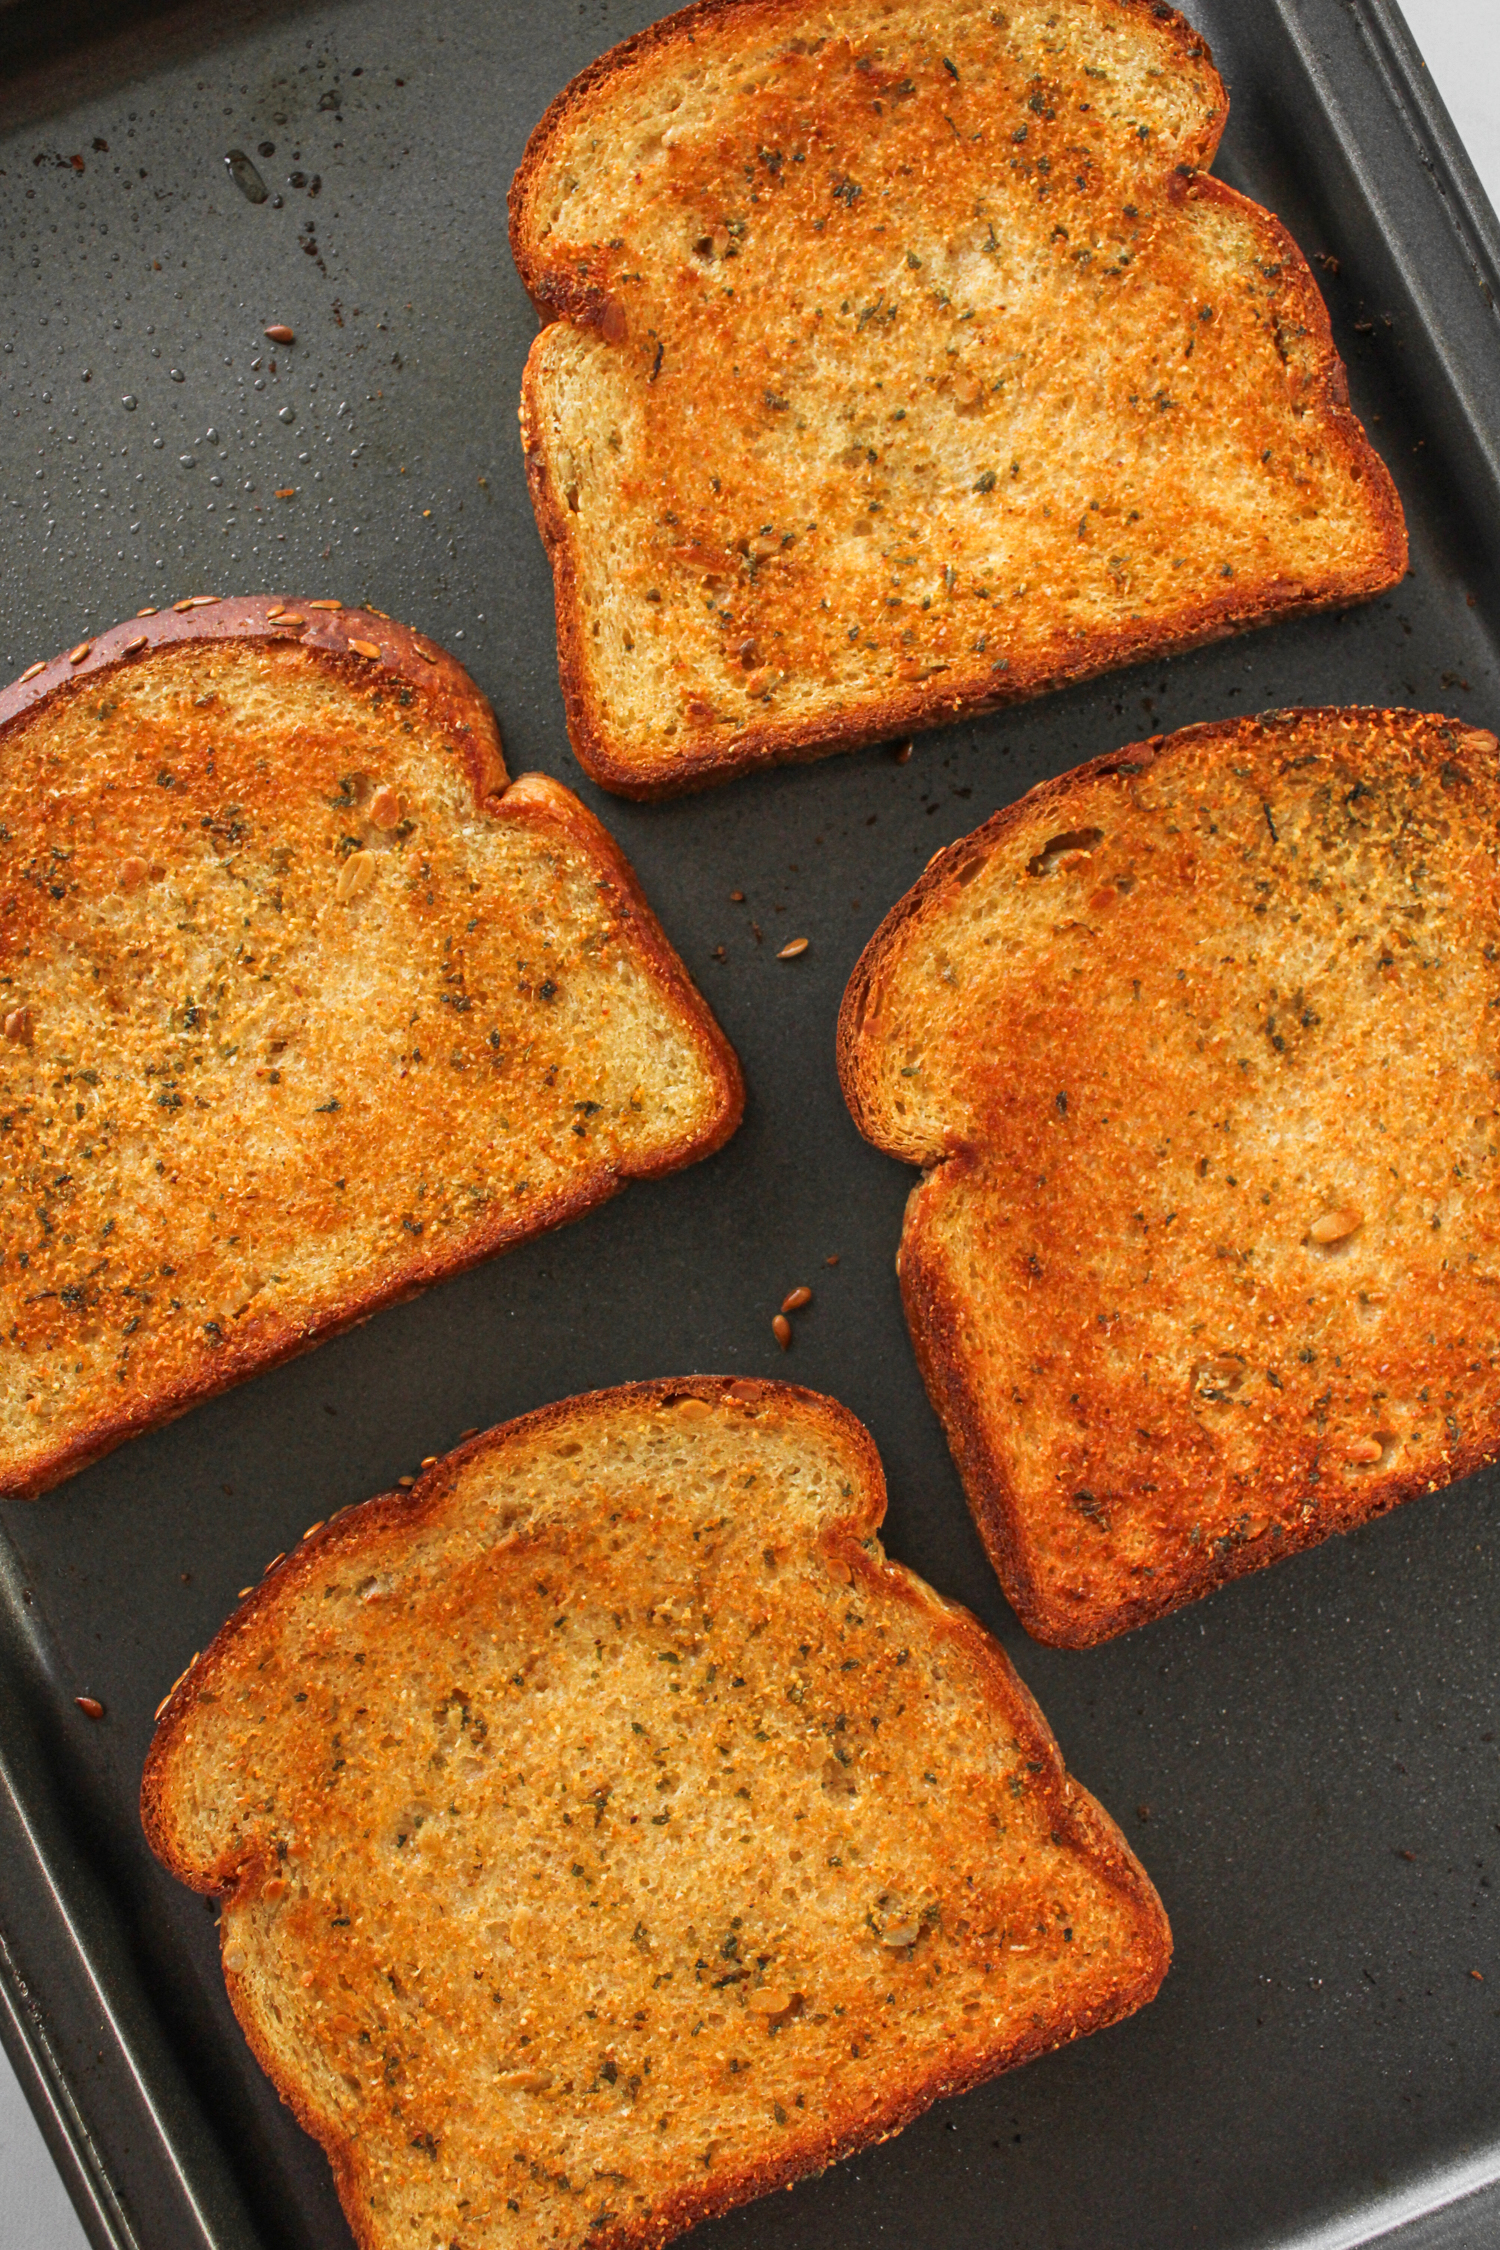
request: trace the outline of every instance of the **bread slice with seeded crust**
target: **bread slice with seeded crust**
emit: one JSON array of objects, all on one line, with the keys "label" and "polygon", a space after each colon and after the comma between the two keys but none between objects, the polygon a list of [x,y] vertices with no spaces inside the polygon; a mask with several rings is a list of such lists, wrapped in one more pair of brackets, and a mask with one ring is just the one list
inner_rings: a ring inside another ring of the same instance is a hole
[{"label": "bread slice with seeded crust", "polygon": [[1469,1472],[1500,1452],[1500,1112],[1496,1102],[1500,797],[1495,735],[1437,715],[1332,708],[1190,727],[1048,782],[941,854],[871,939],[846,990],[839,1030],[841,1080],[857,1125],[877,1145],[924,1168],[908,1203],[899,1260],[907,1316],[923,1370],[1004,1590],[1033,1635],[1070,1646],[1098,1641]]},{"label": "bread slice with seeded crust", "polygon": [[1171,7],[1134,0],[702,0],[605,55],[559,95],[533,134],[511,192],[512,250],[545,325],[527,361],[520,416],[534,506],[554,572],[562,680],[575,752],[598,782],[647,797],[933,725],[1291,613],[1369,597],[1402,576],[1405,528],[1392,481],[1351,411],[1325,308],[1303,257],[1275,218],[1208,174],[1228,111],[1206,44]]},{"label": "bread slice with seeded crust", "polygon": [[0,693],[0,1316],[8,1346],[0,1389],[0,1494],[36,1493],[126,1438],[449,1273],[718,1147],[738,1122],[743,1095],[736,1061],[604,829],[566,789],[538,774],[508,784],[490,706],[450,656],[376,612],[244,598],[196,604],[113,628]]},{"label": "bread slice with seeded crust", "polygon": [[352,2231],[365,2250],[417,2241],[480,2250],[635,2250],[894,2132],[938,2098],[1129,2013],[1156,1993],[1171,1951],[1161,1903],[1112,1822],[1069,1776],[1038,1709],[983,1628],[881,1552],[884,1480],[869,1434],[836,1403],[782,1384],[703,1378],[642,1384],[572,1399],[477,1438],[434,1466],[410,1493],[373,1500],[316,1532],[263,1582],[171,1695],[146,1766],[142,1808],[152,1846],[176,1876],[224,1899],[221,1944],[230,1996],[255,2052],[302,2123],[327,2149]]}]

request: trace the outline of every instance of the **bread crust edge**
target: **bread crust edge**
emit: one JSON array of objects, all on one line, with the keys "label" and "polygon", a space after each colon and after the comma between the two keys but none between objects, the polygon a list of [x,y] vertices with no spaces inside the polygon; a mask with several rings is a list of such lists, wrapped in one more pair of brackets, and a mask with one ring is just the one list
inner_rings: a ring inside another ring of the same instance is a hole
[{"label": "bread crust edge", "polygon": [[[781,1382],[722,1375],[637,1382],[561,1400],[480,1434],[435,1463],[408,1492],[386,1493],[348,1510],[312,1534],[270,1571],[170,1692],[147,1755],[141,1787],[141,1819],[149,1847],[173,1876],[195,1890],[232,1901],[255,1890],[267,1870],[257,1857],[202,1869],[181,1849],[169,1810],[170,1763],[183,1729],[230,1649],[253,1632],[287,1587],[311,1576],[330,1549],[358,1550],[367,1534],[418,1527],[443,1503],[457,1469],[508,1442],[533,1440],[582,1410],[649,1409],[689,1398],[773,1403],[833,1426],[856,1455],[860,1481],[847,1513],[825,1528],[821,1540],[886,1599],[904,1600],[963,1644],[985,1676],[985,1696],[1041,1769],[1037,1789],[1058,1833],[1071,1841],[1132,1912],[1137,1935],[1133,1970],[1102,1986],[1089,2002],[948,2065],[938,2065],[893,2090],[882,2107],[845,2129],[813,2129],[780,2159],[752,2165],[666,2199],[643,2225],[623,2225],[600,2235],[602,2250],[652,2250],[700,2222],[822,2171],[831,2164],[902,2130],[936,2102],[1126,2017],[1155,1997],[1171,1963],[1173,1937],[1159,1897],[1116,1823],[1067,1773],[1056,1737],[1001,1646],[968,1610],[938,1594],[904,1566],[870,1556],[863,1544],[883,1522],[887,1498],[883,1465],[871,1434],[847,1408],[827,1396]],[[327,2130],[296,2081],[280,2069],[260,2034],[240,1976],[224,1969],[228,1997],[255,2058],[301,2126],[326,2152],[349,2224],[361,2250],[384,2250],[381,2237],[363,2218],[358,2143]]]},{"label": "bread crust edge", "polygon": [[[600,821],[565,786],[537,773],[508,780],[497,723],[487,699],[452,656],[379,612],[355,609],[323,610],[260,596],[230,598],[123,622],[95,636],[80,662],[57,656],[37,674],[0,690],[0,754],[59,696],[77,696],[163,648],[206,642],[300,645],[352,687],[368,686],[378,666],[348,643],[379,633],[380,663],[443,705],[462,749],[478,811],[563,834],[594,861],[612,888],[611,912],[630,927],[646,969],[686,1035],[694,1038],[717,1086],[713,1111],[702,1131],[668,1145],[643,1162],[619,1167],[604,1164],[517,1219],[495,1218],[443,1254],[410,1256],[396,1272],[305,1322],[282,1317],[248,1321],[197,1381],[181,1382],[97,1419],[65,1442],[0,1471],[0,1500],[36,1498],[129,1440],[174,1421],[197,1405],[526,1240],[584,1215],[637,1179],[658,1178],[713,1154],[737,1130],[746,1096],[738,1058],[658,921],[627,858]],[[266,613],[283,607],[308,621],[305,628],[282,629]]]},{"label": "bread crust edge", "polygon": [[1094,1646],[1176,1610],[1259,1568],[1358,1528],[1414,1498],[1446,1488],[1500,1457],[1500,1406],[1489,1429],[1451,1449],[1441,1478],[1393,1472],[1364,1479],[1344,1501],[1326,1503],[1304,1524],[1260,1534],[1217,1555],[1187,1556],[1158,1569],[1149,1591],[1112,1602],[1062,1602],[1043,1584],[1028,1551],[1022,1510],[963,1370],[954,1300],[925,1249],[919,1198],[934,1173],[972,1161],[962,1143],[917,1153],[885,1117],[873,1094],[864,1062],[870,999],[886,966],[959,868],[981,848],[990,849],[1036,816],[1062,814],[1076,787],[1112,777],[1132,778],[1174,751],[1205,739],[1222,739],[1227,750],[1272,722],[1294,724],[1334,719],[1481,731],[1444,714],[1360,706],[1292,707],[1259,717],[1200,723],[1106,754],[1041,784],[939,853],[866,944],[846,987],[837,1025],[837,1066],[846,1104],[860,1133],[882,1152],[922,1165],[924,1175],[907,1200],[897,1261],[904,1311],[923,1382],[943,1429],[975,1522],[1007,1599],[1030,1636],[1046,1645],[1075,1649]]}]

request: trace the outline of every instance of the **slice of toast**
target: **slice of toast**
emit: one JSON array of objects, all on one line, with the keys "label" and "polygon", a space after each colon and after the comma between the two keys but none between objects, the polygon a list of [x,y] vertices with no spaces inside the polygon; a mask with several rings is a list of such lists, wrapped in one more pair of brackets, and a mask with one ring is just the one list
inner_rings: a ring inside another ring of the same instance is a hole
[{"label": "slice of toast", "polygon": [[1351,412],[1326,312],[1304,259],[1275,218],[1207,175],[1228,110],[1202,38],[1156,0],[1010,0],[1003,10],[956,0],[703,0],[607,54],[560,94],[533,135],[510,195],[513,254],[544,323],[528,360],[520,415],[535,509],[554,572],[563,691],[576,755],[611,790],[646,797],[932,725],[1293,612],[1365,598],[1400,579],[1407,550],[1393,483]]},{"label": "slice of toast", "polygon": [[566,789],[538,775],[508,785],[490,707],[450,656],[376,613],[246,598],[187,606],[114,628],[0,694],[0,1318],[8,1341],[0,1399],[0,1494],[34,1494],[131,1435],[443,1276],[716,1148],[736,1126],[743,1100],[737,1063],[606,832]]},{"label": "slice of toast", "polygon": [[1500,859],[1495,735],[1437,715],[1338,709],[1280,712],[1159,737],[1045,784],[939,856],[866,947],[845,994],[839,1032],[841,1080],[857,1125],[878,1146],[925,1168],[907,1206],[898,1264],[912,1338],[991,1557],[1020,1619],[1036,1637],[1070,1646],[1096,1642],[1469,1472],[1500,1450],[1500,1228],[1495,915]]},{"label": "slice of toast", "polygon": [[1000,1649],[976,1621],[882,1554],[883,1474],[868,1432],[835,1402],[778,1383],[700,1379],[642,1384],[569,1400],[477,1438],[433,1467],[410,1494],[378,1498],[315,1533],[255,1592],[171,1694],[144,1772],[143,1815],[152,1847],[178,1878],[225,1899],[220,1934],[229,1993],[256,2056],[330,2159],[350,2226],[364,2250],[457,2241],[467,2250],[648,2245],[895,2131],[938,2098],[1135,2010],[1157,1991],[1172,1945],[1161,1903],[1112,1822],[1064,1770],[1055,1740]]}]

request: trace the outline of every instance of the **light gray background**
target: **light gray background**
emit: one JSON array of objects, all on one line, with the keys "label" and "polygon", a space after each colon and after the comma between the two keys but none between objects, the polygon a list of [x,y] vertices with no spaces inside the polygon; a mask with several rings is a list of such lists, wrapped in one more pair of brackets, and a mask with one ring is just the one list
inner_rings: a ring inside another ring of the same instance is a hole
[{"label": "light gray background", "polygon": [[[1495,0],[1405,0],[1405,14],[1434,78],[1492,200],[1500,209],[1500,4]],[[87,2250],[86,2241],[8,2064],[0,2054],[0,2250]]]}]

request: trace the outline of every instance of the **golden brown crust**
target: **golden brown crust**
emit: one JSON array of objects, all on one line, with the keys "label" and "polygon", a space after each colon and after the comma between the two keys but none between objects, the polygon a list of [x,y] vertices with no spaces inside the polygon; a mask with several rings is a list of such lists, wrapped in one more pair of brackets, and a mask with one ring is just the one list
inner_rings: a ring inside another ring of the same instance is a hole
[{"label": "golden brown crust", "polygon": [[[232,1854],[206,1865],[180,1835],[174,1769],[199,1714],[222,1703],[237,1670],[265,1664],[257,1652],[298,1590],[328,1581],[329,1569],[388,1565],[390,1531],[414,1538],[437,1519],[464,1464],[544,1438],[565,1422],[576,1439],[581,1416],[636,1417],[685,1400],[768,1409],[834,1431],[844,1456],[858,1464],[847,1507],[820,1535],[820,1545],[870,1606],[905,1608],[922,1634],[960,1645],[984,1686],[985,1699],[1034,1786],[1054,1845],[1076,1848],[1122,1905],[1134,1933],[1129,1959],[1078,2004],[1038,2008],[998,2039],[966,2041],[949,2062],[881,2084],[856,2123],[829,2124],[821,2114],[794,2119],[762,2161],[717,2167],[713,2177],[661,2199],[644,2215],[605,2228],[598,2238],[627,2250],[644,2250],[719,2212],[800,2178],[899,2130],[937,2100],[1124,2016],[1153,1997],[1170,1962],[1171,1936],[1158,1898],[1112,1821],[1066,1774],[1055,1738],[1000,1648],[969,1613],[939,1596],[872,1546],[885,1510],[885,1478],[870,1434],[837,1403],[787,1385],[715,1376],[630,1385],[562,1402],[475,1438],[430,1468],[411,1491],[374,1499],[315,1532],[270,1573],[171,1692],[148,1756],[142,1788],[142,1816],[150,1846],[178,1879],[233,1904],[257,1896],[268,1868]],[[367,2213],[359,2147],[330,2132],[301,2081],[267,2039],[234,1971],[225,1969],[230,1994],[256,2056],[300,2121],[326,2148],[350,2223],[366,2250],[390,2239]]]},{"label": "golden brown crust", "polygon": [[[454,657],[426,636],[377,612],[315,597],[298,601],[268,595],[231,597],[195,596],[121,622],[26,672],[0,691],[0,744],[52,697],[96,688],[119,667],[145,662],[159,649],[205,642],[295,643],[313,651],[336,675],[363,689],[379,670],[400,678],[434,703],[444,723],[465,734],[464,750],[478,804],[505,788],[507,779],[498,729],[490,705]],[[357,641],[378,652],[372,657],[351,645]]]},{"label": "golden brown crust", "polygon": [[[1362,549],[1354,561],[1330,555],[1323,569],[1226,574],[1223,590],[1198,592],[1166,614],[1127,616],[1037,654],[1019,647],[999,666],[980,638],[977,654],[945,646],[934,676],[880,686],[870,682],[781,716],[747,715],[728,728],[649,753],[624,745],[615,721],[601,708],[588,661],[589,614],[580,583],[580,523],[558,483],[539,393],[546,329],[527,358],[520,409],[528,482],[554,579],[560,670],[572,747],[602,787],[645,800],[715,784],[760,765],[802,761],[1005,707],[1150,656],[1180,653],[1264,623],[1368,598],[1400,579],[1408,559],[1404,520],[1393,480],[1349,406],[1347,381],[1321,295],[1300,251],[1276,218],[1200,168],[1212,163],[1229,105],[1201,38],[1180,15],[1144,0],[1109,0],[1113,10],[1175,36],[1180,63],[1195,62],[1216,92],[1164,193],[1168,205],[1196,204],[1245,217],[1262,235],[1261,272],[1278,277],[1277,332],[1298,338],[1301,415],[1317,430],[1332,464],[1330,482],[1344,479],[1364,488],[1367,512]],[[746,43],[807,12],[800,0],[699,0],[601,57],[557,97],[534,132],[510,191],[511,241],[518,268],[544,322],[564,321],[623,346],[625,316],[605,258],[574,246],[571,266],[549,259],[538,202],[555,146],[595,111],[607,120],[609,106],[682,50],[731,33]],[[1192,541],[1200,532],[1187,522],[1171,534]],[[753,602],[733,632],[753,629]]]},{"label": "golden brown crust", "polygon": [[[894,1116],[879,1070],[889,1041],[913,1037],[891,990],[911,949],[982,869],[1055,832],[1090,861],[1101,841],[1099,784],[1112,784],[1123,798],[1208,750],[1224,772],[1242,776],[1287,769],[1305,743],[1307,757],[1345,743],[1353,798],[1378,792],[1382,757],[1403,776],[1458,772],[1461,760],[1478,787],[1493,796],[1494,737],[1439,715],[1351,708],[1278,712],[1235,722],[1201,724],[1106,755],[1042,785],[937,856],[868,942],[846,988],[838,1025],[838,1067],[846,1101],[862,1134],[894,1155],[923,1164],[925,1177],[909,1198],[898,1262],[904,1305],[923,1379],[941,1421],[984,1542],[1013,1607],[1033,1637],[1060,1646],[1085,1647],[1181,1606],[1268,1562],[1315,1545],[1473,1472],[1500,1456],[1500,1412],[1481,1396],[1458,1397],[1452,1371],[1474,1353],[1473,1369],[1493,1360],[1498,1346],[1482,1285],[1448,1307],[1442,1350],[1421,1319],[1393,1334],[1373,1368],[1367,1422],[1379,1439],[1356,1435],[1349,1458],[1362,1472],[1337,1483],[1341,1441],[1334,1433],[1309,1456],[1297,1433],[1302,1401],[1284,1369],[1249,1469],[1242,1457],[1229,1482],[1241,1495],[1217,1536],[1194,1542],[1173,1533],[1170,1511],[1124,1562],[1102,1564],[1093,1574],[1061,1567],[1045,1539],[1036,1493],[1018,1489],[1017,1460],[1047,1440],[1000,1435],[1007,1417],[976,1375],[973,1302],[958,1287],[943,1235],[945,1215],[966,1192],[981,1200],[994,1197],[983,1126],[924,1118],[916,1127]],[[1088,1470],[1073,1470],[1091,1524],[1105,1525],[1114,1512],[1092,1489],[1110,1490],[1122,1517],[1183,1464],[1157,1456],[1146,1469],[1129,1463],[1124,1435],[1100,1436]],[[1461,890],[1451,929],[1423,935],[1438,957],[1457,940],[1477,963],[1481,943],[1466,903],[1475,865],[1465,844],[1443,859],[1443,829],[1422,828],[1415,809],[1408,817],[1434,853],[1427,896]],[[1329,1356],[1352,1403],[1363,1398],[1360,1340],[1341,1331],[1317,1356]],[[1425,1444],[1400,1428],[1401,1414],[1381,1402],[1408,1395],[1429,1398],[1444,1405]],[[1118,1103],[1126,1115],[1160,1061],[1116,1056]],[[1353,1046],[1342,1109],[1372,1107],[1372,1065]],[[1201,1489],[1175,1530],[1185,1534],[1192,1515],[1210,1516],[1208,1493],[1225,1474],[1207,1451],[1193,1472]],[[1296,1342],[1297,1294],[1293,1290],[1263,1322],[1289,1357]],[[1481,1201],[1474,1234],[1454,1235],[1452,1262],[1466,1277],[1488,1237]],[[1351,1165],[1341,1119],[1329,1117],[1323,1130],[1331,1170]],[[1398,1120],[1422,1165],[1429,1119],[1409,1114]],[[1153,1183],[1149,1164],[1130,1181],[1129,1202],[1150,1205]],[[1355,946],[1360,911],[1392,912],[1378,892],[1351,900]],[[1410,1298],[1409,1250],[1385,1254],[1381,1279],[1399,1254],[1404,1268],[1390,1286]],[[1100,1158],[1099,1211],[1111,1214],[1114,1179]],[[1238,1393],[1246,1353],[1236,1346],[1228,1391]],[[1413,1000],[1405,1030],[1419,1041],[1427,1032]],[[1037,1339],[1034,1351],[1077,1349],[1049,1333]],[[1059,1079],[1079,1066],[1054,1045]],[[1297,1108],[1299,1081],[1290,1078],[1283,1093],[1289,1109]],[[1432,1065],[1434,1087],[1453,1066],[1440,1055]],[[1170,922],[1175,906],[1158,894],[1153,911]],[[1093,1214],[1073,1216],[1074,1237],[1085,1237]],[[1238,933],[1225,924],[1226,963],[1232,962]],[[1267,924],[1274,973],[1274,947],[1290,933]],[[1022,1208],[1033,1184],[1020,1172],[1016,1195]],[[1284,815],[1271,813],[1268,783],[1266,827],[1280,827]],[[1049,1426],[1051,1441],[1065,1448],[1070,1433]],[[1330,1012],[1337,997],[1320,997],[1308,1007]],[[1240,1040],[1233,1013],[1224,1014],[1223,1029]],[[1339,972],[1333,964],[1318,994],[1327,994]],[[1146,947],[1133,965],[1150,978]],[[1192,974],[1193,951],[1185,938],[1181,957]],[[1224,1142],[1231,1163],[1244,1138]],[[1474,1161],[1468,1147],[1459,1153],[1465,1175]],[[1371,1130],[1384,1135],[1388,1124],[1380,1112]],[[1095,1008],[1108,1003],[1102,987],[1091,995]],[[1090,807],[1089,827],[1082,828],[1079,804]],[[1304,1344],[1297,1355],[1311,1364],[1316,1354]],[[1313,1414],[1328,1412],[1326,1397],[1317,1397]],[[1253,1158],[1236,1166],[1242,1182]],[[1102,1418],[1114,1427],[1113,1400]],[[1434,1151],[1427,1168],[1447,1162]]]},{"label": "golden brown crust", "polygon": [[[0,1497],[34,1497],[132,1437],[161,1425],[227,1388],[539,1232],[568,1222],[621,1190],[633,1178],[655,1178],[712,1153],[735,1131],[745,1097],[737,1058],[669,943],[625,856],[595,817],[567,789],[538,774],[508,784],[498,730],[489,704],[453,657],[413,630],[373,612],[261,596],[194,602],[118,624],[0,692],[0,755],[14,755],[25,734],[167,649],[206,643],[251,647],[293,643],[320,667],[358,692],[387,677],[422,699],[433,727],[449,736],[463,759],[477,808],[506,823],[571,840],[598,868],[597,889],[613,924],[698,1050],[715,1083],[713,1106],[700,1129],[623,1160],[602,1150],[597,1165],[532,1198],[522,1209],[492,1204],[459,1241],[418,1248],[414,1231],[409,1253],[372,1283],[352,1279],[339,1301],[316,1309],[261,1310],[246,1320],[191,1373],[138,1395],[106,1393],[108,1403],[56,1442],[0,1464]],[[13,922],[0,935],[0,956],[24,943]]]}]

